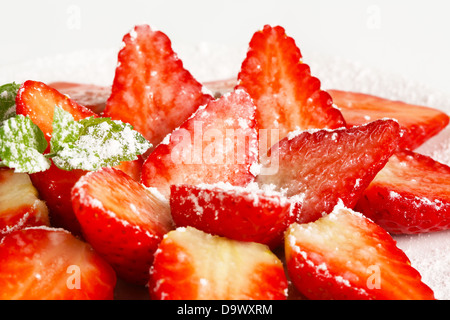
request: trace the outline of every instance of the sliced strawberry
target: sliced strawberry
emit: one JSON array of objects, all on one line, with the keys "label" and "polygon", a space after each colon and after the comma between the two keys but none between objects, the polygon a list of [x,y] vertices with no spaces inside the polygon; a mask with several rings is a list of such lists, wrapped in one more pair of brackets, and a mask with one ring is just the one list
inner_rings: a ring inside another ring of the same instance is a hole
[{"label": "sliced strawberry", "polygon": [[258,136],[255,120],[255,107],[249,95],[244,90],[237,90],[211,102],[207,105],[201,108],[179,128],[175,131],[149,155],[142,168],[142,183],[149,187],[156,187],[168,199],[171,185],[182,184],[191,184],[227,182],[236,186],[244,186],[255,179],[250,168],[258,161]]},{"label": "sliced strawberry", "polygon": [[196,186],[188,185],[175,185],[171,186],[170,202],[172,216],[177,226],[191,226],[208,233],[226,237],[236,240],[262,243],[274,248],[281,244],[286,229],[291,221],[290,210],[290,201],[279,193],[265,191],[255,188],[234,187],[226,184]]},{"label": "sliced strawberry", "polygon": [[80,177],[87,173],[86,171],[80,170],[65,171],[53,165],[46,171],[35,173],[30,175],[33,184],[39,192],[40,199],[44,199],[49,210],[50,218],[50,222],[53,227],[63,228],[71,232],[75,235],[80,236],[81,234],[81,227],[72,209],[71,194],[71,190]]},{"label": "sliced strawberry", "polygon": [[79,104],[89,109],[95,113],[99,115],[102,113],[106,105],[106,100],[110,97],[111,93],[111,87],[102,86],[91,84],[80,83],[64,82],[54,82],[49,84],[49,86],[68,96],[70,98],[75,101]]},{"label": "sliced strawberry", "polygon": [[270,149],[272,161],[269,165],[277,169],[275,174],[258,175],[257,180],[260,185],[273,184],[280,189],[287,189],[287,196],[292,197],[295,204],[294,213],[298,222],[309,222],[318,218],[325,212],[330,212],[340,198],[347,207],[353,208],[364,190],[375,176],[383,167],[396,148],[399,140],[399,126],[397,122],[392,120],[378,120],[366,125],[345,129],[308,131],[294,132]]},{"label": "sliced strawberry", "polygon": [[319,80],[311,75],[309,65],[302,63],[302,55],[293,38],[287,36],[284,29],[280,26],[272,27],[267,25],[260,31],[255,33],[250,42],[246,58],[243,62],[238,77],[238,87],[246,89],[257,105],[257,121],[261,129],[279,129],[279,139],[284,138],[289,132],[297,129],[336,128],[345,126],[345,122],[339,110],[333,106],[333,100],[328,93],[320,89],[321,85]]},{"label": "sliced strawberry", "polygon": [[[73,211],[71,197],[71,191],[75,184],[88,171],[80,170],[67,171],[60,169],[53,164],[48,170],[36,173],[30,175],[33,184],[39,192],[40,196],[46,203],[49,209],[51,225],[55,227],[63,228],[78,236],[81,236],[81,227]],[[140,175],[143,162],[142,156],[136,160],[123,162],[121,165],[115,167],[128,175],[136,181],[140,181]]]},{"label": "sliced strawberry", "polygon": [[53,229],[45,227],[34,227],[15,231],[4,237],[0,245],[0,300],[97,300],[112,299],[116,282],[116,276],[112,268],[92,249],[90,245],[78,239],[68,232],[61,229]]},{"label": "sliced strawberry", "polygon": [[155,260],[150,272],[149,290],[152,298],[167,300],[246,300],[250,299],[259,300],[285,300],[288,285],[282,263],[265,245],[249,242],[242,242],[208,234],[191,227],[177,229],[168,233],[160,244],[155,256]]},{"label": "sliced strawberry", "polygon": [[450,167],[436,161],[429,157],[407,150],[395,152],[386,165],[376,176],[362,195],[355,208],[373,220],[389,232],[396,234],[411,234],[445,230],[450,229]]},{"label": "sliced strawberry", "polygon": [[55,106],[59,106],[66,111],[71,113],[75,120],[78,120],[92,116],[96,116],[94,112],[85,107],[80,105],[55,89],[41,82],[31,81],[25,81],[22,85],[18,92],[16,99],[16,112],[25,116],[30,116],[31,120],[42,130],[48,142],[51,138],[53,117]]},{"label": "sliced strawberry", "polygon": [[165,233],[172,229],[172,223],[168,201],[160,198],[155,193],[150,191],[121,171],[113,168],[106,168],[99,171],[89,173],[82,177],[73,189],[72,194],[73,207],[76,215],[82,227],[84,237],[113,267],[121,278],[133,283],[144,284],[148,282],[148,272],[153,259],[153,254]]},{"label": "sliced strawberry", "polygon": [[111,95],[107,102],[104,115],[111,118],[129,123],[155,146],[161,142],[166,135],[179,126],[200,106],[206,104],[213,97],[203,92],[203,86],[183,67],[183,63],[172,49],[170,39],[162,32],[153,30],[147,25],[139,25],[123,38],[124,45],[118,56],[118,62]]},{"label": "sliced strawberry", "polygon": [[2,168],[0,171],[0,238],[4,235],[14,230],[19,229],[29,226],[35,226],[44,225],[49,226],[49,218],[47,206],[43,201],[39,199],[37,191],[32,184],[28,174],[22,173],[15,173],[14,170]]},{"label": "sliced strawberry", "polygon": [[138,159],[132,161],[128,161],[122,162],[120,165],[113,167],[122,171],[138,182],[140,182],[141,176],[142,167],[144,162],[144,160],[143,156],[138,156]]},{"label": "sliced strawberry", "polygon": [[387,117],[395,119],[399,122],[403,135],[399,143],[399,147],[412,150],[417,148],[429,139],[437,134],[449,124],[449,116],[439,110],[423,106],[409,104],[399,101],[395,101],[371,95],[360,93],[335,90],[329,90],[334,102],[339,108],[344,116],[348,126],[356,126]]},{"label": "sliced strawberry", "polygon": [[285,249],[288,273],[296,288],[310,299],[347,299],[351,300],[364,299],[397,300],[412,299],[417,300],[434,299],[433,291],[421,281],[421,277],[418,271],[412,267],[408,258],[396,245],[395,241],[386,231],[370,220],[358,213],[339,205],[328,215],[314,222],[306,224],[292,224],[288,229],[285,240]]}]

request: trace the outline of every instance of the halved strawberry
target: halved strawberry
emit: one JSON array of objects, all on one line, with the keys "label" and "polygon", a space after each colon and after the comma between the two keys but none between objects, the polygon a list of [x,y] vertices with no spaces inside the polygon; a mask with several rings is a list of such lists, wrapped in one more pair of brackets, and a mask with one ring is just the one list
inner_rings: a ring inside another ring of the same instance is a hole
[{"label": "halved strawberry", "polygon": [[[80,170],[65,171],[53,165],[48,170],[36,173],[30,175],[33,184],[39,192],[40,197],[44,199],[50,211],[50,221],[52,226],[63,228],[78,236],[81,236],[81,227],[73,211],[71,197],[71,191],[75,184],[88,171]],[[143,160],[140,156],[138,160],[124,162],[115,168],[119,169],[128,175],[136,181],[140,181],[140,174],[143,162]]]},{"label": "halved strawberry", "polygon": [[450,228],[450,167],[438,162],[427,156],[407,150],[402,150],[395,153],[389,160],[386,165],[376,176],[362,195],[355,208],[370,218],[391,233],[398,234],[410,234],[446,230]]},{"label": "halved strawberry", "polygon": [[171,185],[170,201],[172,218],[177,226],[191,226],[208,233],[227,237],[235,240],[255,242],[266,244],[272,248],[277,247],[283,240],[284,233],[291,221],[290,210],[290,202],[281,193],[265,191],[255,187],[234,187],[228,184],[202,185],[196,186],[186,185]]},{"label": "halved strawberry", "polygon": [[412,150],[417,148],[429,139],[437,134],[449,124],[449,116],[439,110],[423,106],[409,104],[399,101],[395,101],[367,94],[337,90],[328,90],[332,97],[334,102],[340,109],[346,121],[348,126],[356,126],[387,117],[395,119],[399,122],[403,134],[398,147]]},{"label": "halved strawberry", "polygon": [[288,285],[282,262],[264,245],[256,243],[231,240],[224,237],[214,236],[191,227],[177,229],[168,233],[160,244],[155,256],[155,260],[150,272],[149,290],[152,299],[173,300],[266,300],[285,300]]},{"label": "halved strawberry", "polygon": [[94,251],[90,245],[78,239],[67,231],[60,229],[53,229],[46,227],[33,227],[15,231],[4,237],[0,244],[0,300],[96,300],[113,299],[114,290],[116,282],[116,276],[112,268]]},{"label": "halved strawberry", "polygon": [[43,201],[39,199],[37,191],[32,184],[28,174],[24,173],[15,173],[12,169],[0,168],[0,238],[4,235],[14,230],[23,228],[29,226],[49,225],[49,219],[47,206]]},{"label": "halved strawberry", "polygon": [[118,63],[111,94],[104,111],[104,116],[129,123],[155,146],[161,142],[166,135],[179,126],[200,106],[205,104],[213,98],[203,92],[203,86],[183,67],[183,63],[172,49],[170,39],[162,32],[153,30],[147,25],[138,25],[129,33],[124,36],[123,41],[124,45],[118,56]]},{"label": "halved strawberry", "polygon": [[148,282],[148,271],[153,260],[153,254],[165,233],[172,229],[172,220],[170,214],[170,209],[168,201],[160,198],[156,193],[150,191],[121,171],[113,168],[106,168],[99,171],[89,173],[82,177],[73,189],[72,194],[73,207],[76,215],[82,227],[82,231],[85,238],[113,267],[121,278],[133,283],[144,284]]},{"label": "halved strawberry", "polygon": [[272,174],[260,175],[256,178],[259,184],[272,184],[281,189],[287,190],[287,196],[292,197],[295,204],[294,213],[298,222],[310,222],[320,217],[323,213],[330,212],[341,198],[345,205],[351,208],[355,205],[364,190],[386,163],[396,148],[399,140],[399,126],[397,122],[392,120],[378,120],[366,125],[345,129],[307,131],[293,132],[270,149],[272,161],[269,165],[278,171]]},{"label": "halved strawberry", "polygon": [[141,154],[136,160],[122,162],[120,165],[113,167],[122,171],[138,182],[140,182],[141,176],[142,167],[144,162],[144,158]]},{"label": "halved strawberry", "polygon": [[395,241],[386,231],[370,220],[358,213],[339,205],[329,214],[314,222],[303,224],[294,223],[288,229],[285,239],[285,250],[288,273],[296,288],[310,299],[335,299],[340,300],[368,299],[395,300],[412,299],[417,300],[434,299],[434,293],[428,286],[421,281],[421,277],[418,271],[412,267],[408,258],[403,251],[398,248]]},{"label": "halved strawberry", "polygon": [[109,87],[91,84],[83,83],[61,82],[54,82],[49,84],[49,86],[68,96],[70,98],[75,101],[79,104],[89,109],[95,113],[99,115],[102,113],[106,105],[106,101],[107,101],[111,94],[111,88]]},{"label": "halved strawberry", "polygon": [[17,114],[28,115],[31,119],[44,133],[48,142],[51,138],[53,117],[54,110],[56,106],[60,107],[71,114],[75,120],[78,120],[92,116],[96,116],[96,114],[87,108],[77,103],[55,89],[43,83],[29,80],[24,82],[18,91],[16,99],[16,110]]},{"label": "halved strawberry", "polygon": [[255,179],[250,167],[258,161],[258,134],[255,121],[255,107],[249,95],[244,90],[237,90],[211,102],[207,105],[201,108],[181,126],[173,132],[149,155],[142,168],[142,183],[149,187],[156,187],[168,199],[171,185],[182,184],[190,184],[227,182],[237,186],[244,186]]},{"label": "halved strawberry", "polygon": [[337,128],[345,126],[345,122],[339,110],[333,106],[333,100],[328,93],[320,89],[321,85],[319,79],[312,76],[309,66],[302,62],[302,55],[293,38],[287,36],[284,28],[277,26],[273,27],[266,25],[262,30],[255,33],[250,42],[246,58],[243,62],[238,77],[238,87],[247,90],[257,106],[257,121],[261,129],[279,129],[279,139],[284,138],[291,131],[298,129]]},{"label": "halved strawberry", "polygon": [[59,228],[63,228],[78,236],[81,236],[81,227],[72,209],[71,194],[71,190],[80,177],[87,173],[86,171],[80,170],[65,171],[52,164],[48,170],[36,173],[30,175],[31,181],[38,191],[40,198],[44,200],[49,210],[50,222],[51,226]]}]

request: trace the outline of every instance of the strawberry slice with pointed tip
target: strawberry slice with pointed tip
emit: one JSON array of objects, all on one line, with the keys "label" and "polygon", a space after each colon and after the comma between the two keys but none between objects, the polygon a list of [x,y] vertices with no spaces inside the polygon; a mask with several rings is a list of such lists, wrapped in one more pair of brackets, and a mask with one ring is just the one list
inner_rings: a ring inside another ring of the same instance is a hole
[{"label": "strawberry slice with pointed tip", "polygon": [[235,240],[255,242],[266,244],[272,248],[276,248],[282,242],[284,233],[291,221],[290,210],[290,203],[287,198],[277,192],[261,190],[255,185],[244,188],[221,183],[213,185],[171,185],[170,201],[172,218],[177,226],[191,226],[208,233],[227,237]]},{"label": "strawberry slice with pointed tip", "polygon": [[53,113],[56,106],[61,108],[70,113],[77,120],[83,119],[92,116],[96,116],[96,114],[87,108],[77,103],[55,89],[41,82],[33,81],[29,80],[29,81],[24,82],[18,91],[16,98],[16,112],[25,116],[29,116],[33,122],[35,124],[42,130],[48,142],[50,141],[52,132]]},{"label": "strawberry slice with pointed tip", "polygon": [[394,239],[383,229],[375,223],[358,213],[344,207],[340,204],[329,214],[314,222],[303,224],[294,223],[288,229],[285,240],[285,250],[288,273],[296,288],[310,299],[363,300],[371,299],[388,300],[418,300],[435,299],[433,291],[422,281],[419,272],[412,267],[408,258],[403,251],[398,248]]},{"label": "strawberry slice with pointed tip", "polygon": [[155,146],[161,142],[165,136],[183,123],[198,107],[204,105],[213,98],[209,94],[204,93],[203,87],[183,66],[182,62],[172,48],[170,39],[163,32],[153,30],[147,25],[138,25],[129,33],[124,36],[123,41],[124,45],[118,56],[118,64],[112,88],[112,92],[104,111],[104,115],[130,124]]},{"label": "strawberry slice with pointed tip", "polygon": [[15,230],[30,226],[35,226],[44,225],[49,226],[49,219],[48,210],[46,204],[38,198],[38,194],[30,179],[28,174],[22,173],[15,173],[14,170],[2,168],[0,171],[0,238],[4,235]]},{"label": "strawberry slice with pointed tip", "polygon": [[209,103],[201,108],[181,126],[173,132],[150,154],[143,165],[141,179],[142,183],[148,187],[155,187],[168,199],[170,195],[170,186],[180,184],[190,184],[194,185],[202,183],[212,184],[222,182],[238,186],[244,186],[253,181],[255,177],[252,173],[252,166],[256,164],[258,159],[258,133],[256,129],[255,114],[255,107],[249,95],[244,90],[237,90]]},{"label": "strawberry slice with pointed tip", "polygon": [[90,245],[80,240],[65,230],[45,227],[33,227],[15,231],[4,237],[0,244],[0,300],[108,300],[113,299],[116,278],[115,271],[94,251]]},{"label": "strawberry slice with pointed tip", "polygon": [[341,198],[346,206],[353,208],[365,189],[377,174],[384,166],[397,147],[400,136],[400,131],[398,123],[392,120],[378,120],[366,125],[346,129],[303,131],[293,132],[270,149],[272,161],[265,167],[274,167],[276,172],[272,174],[258,175],[257,180],[260,185],[276,185],[280,190],[287,189],[287,196],[292,198],[297,222],[310,222],[320,217],[323,213],[330,212]]},{"label": "strawberry slice with pointed tip", "polygon": [[282,262],[264,245],[257,243],[232,240],[224,237],[214,236],[191,227],[177,229],[168,233],[160,244],[155,256],[155,260],[150,272],[149,290],[152,299],[173,300],[285,300],[288,285]]},{"label": "strawberry slice with pointed tip", "polygon": [[413,150],[417,148],[432,137],[436,135],[448,125],[449,121],[449,116],[443,112],[433,108],[417,105],[410,104],[400,101],[395,101],[372,95],[361,93],[336,90],[328,90],[332,97],[334,102],[340,109],[346,121],[348,126],[356,126],[380,119],[385,118],[391,118],[396,119],[399,123],[403,134],[399,144],[400,148]]},{"label": "strawberry slice with pointed tip", "polygon": [[379,172],[362,195],[355,208],[374,221],[391,233],[396,234],[413,234],[446,230],[450,228],[450,167],[438,162],[427,156],[409,150],[399,150],[391,157],[384,168]]},{"label": "strawberry slice with pointed tip", "polygon": [[107,101],[111,94],[111,88],[109,87],[86,83],[60,82],[54,82],[49,84],[49,86],[68,96],[71,99],[75,101],[79,104],[89,109],[95,113],[99,115],[102,113],[106,105],[106,101]]},{"label": "strawberry slice with pointed tip", "polygon": [[311,75],[310,67],[302,61],[302,55],[293,38],[287,36],[284,28],[277,26],[273,27],[266,25],[262,30],[255,33],[250,42],[246,58],[243,62],[238,77],[238,87],[246,90],[254,100],[257,110],[257,121],[261,129],[279,129],[279,139],[284,138],[289,132],[298,129],[337,128],[345,126],[344,118],[338,109],[333,106],[333,101],[330,95],[321,89],[320,81]]},{"label": "strawberry slice with pointed tip", "polygon": [[148,282],[148,271],[153,261],[153,255],[164,234],[172,229],[169,203],[158,194],[146,188],[121,171],[113,168],[104,168],[99,171],[86,174],[77,182],[72,191],[73,207],[77,218],[81,225],[84,237],[92,246],[100,254],[111,264],[121,278],[136,284],[144,284]]}]

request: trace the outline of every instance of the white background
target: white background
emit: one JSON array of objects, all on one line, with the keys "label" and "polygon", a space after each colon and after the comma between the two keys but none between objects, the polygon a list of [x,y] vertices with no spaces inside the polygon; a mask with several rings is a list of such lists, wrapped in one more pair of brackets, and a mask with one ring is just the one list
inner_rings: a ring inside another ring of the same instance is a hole
[{"label": "white background", "polygon": [[450,36],[449,3],[443,0],[415,1],[348,0],[344,1],[323,0],[319,1],[267,0],[229,0],[217,1],[197,0],[183,1],[139,0],[117,1],[70,0],[6,1],[2,0],[0,26],[1,41],[0,67],[22,62],[29,59],[89,49],[101,49],[120,48],[122,38],[135,24],[146,23],[166,33],[171,39],[175,48],[180,45],[198,45],[202,43],[214,43],[242,48],[246,47],[253,33],[265,24],[278,24],[284,27],[289,35],[294,37],[304,56],[306,64],[317,53],[348,59],[418,81],[437,89],[450,93]]}]

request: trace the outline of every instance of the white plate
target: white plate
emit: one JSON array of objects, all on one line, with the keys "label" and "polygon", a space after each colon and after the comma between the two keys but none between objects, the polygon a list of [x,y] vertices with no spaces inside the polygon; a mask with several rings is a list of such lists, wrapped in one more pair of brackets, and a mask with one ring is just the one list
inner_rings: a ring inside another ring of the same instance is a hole
[{"label": "white plate", "polygon": [[[377,95],[410,103],[424,105],[442,110],[450,115],[450,96],[430,88],[425,84],[416,83],[397,75],[393,75],[386,72],[367,68],[357,63],[319,55],[304,56],[304,62],[310,65],[313,74],[322,80],[323,89],[332,89],[353,90]],[[15,81],[20,82],[30,79],[46,82],[59,81],[68,81],[107,85],[112,85],[118,50],[115,48],[110,50],[94,51],[81,51],[70,54],[41,58],[10,66],[0,67],[0,83]],[[434,290],[437,299],[450,299],[450,231],[409,236],[395,236],[399,247],[405,251],[414,267],[421,273],[424,282]],[[198,80],[203,82],[236,77],[247,48],[235,48],[214,44],[201,43],[197,46],[173,47],[183,61],[185,66]],[[432,157],[437,160],[450,165],[450,126],[417,150]],[[141,297],[142,291],[130,297]]]}]

